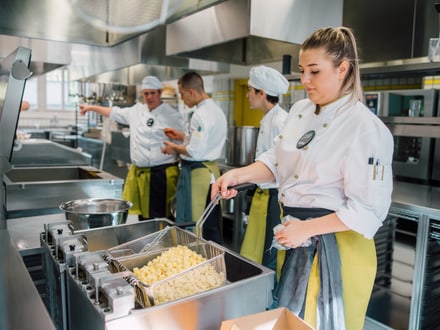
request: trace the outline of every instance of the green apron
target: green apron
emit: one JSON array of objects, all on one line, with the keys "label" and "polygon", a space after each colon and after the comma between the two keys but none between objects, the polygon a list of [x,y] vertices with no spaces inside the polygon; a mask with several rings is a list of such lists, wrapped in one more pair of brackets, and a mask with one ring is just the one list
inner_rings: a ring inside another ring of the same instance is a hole
[{"label": "green apron", "polygon": [[[211,181],[212,173],[216,179],[221,175],[216,161],[193,162],[182,160],[182,165],[177,186],[176,201],[176,223],[186,223],[190,221],[197,222],[203,213],[211,199],[210,198]],[[219,203],[213,210],[203,225],[203,238],[222,244],[221,212]]]},{"label": "green apron", "polygon": [[[363,330],[367,310],[376,275],[377,262],[375,245],[373,239],[370,240],[358,233],[353,231],[340,232],[335,234],[341,259],[341,267],[343,290],[344,309],[346,329],[353,330]],[[313,327],[316,327],[316,303],[320,284],[317,257],[315,257],[309,279],[304,320]]]},{"label": "green apron", "polygon": [[[133,206],[129,209],[129,214],[138,214],[147,219],[151,218],[166,217],[171,217],[171,203],[175,195],[177,182],[179,171],[178,165],[174,163],[148,168],[142,168],[131,165],[126,178],[122,195],[122,199],[132,202]],[[158,200],[158,195],[163,197]]]},{"label": "green apron", "polygon": [[258,187],[255,191],[252,198],[249,214],[249,218],[240,252],[241,255],[257,263],[261,264],[274,270],[276,269],[277,250],[271,248],[273,237],[273,229],[276,225],[281,223],[281,211],[278,199],[278,194],[277,189],[262,189]]}]

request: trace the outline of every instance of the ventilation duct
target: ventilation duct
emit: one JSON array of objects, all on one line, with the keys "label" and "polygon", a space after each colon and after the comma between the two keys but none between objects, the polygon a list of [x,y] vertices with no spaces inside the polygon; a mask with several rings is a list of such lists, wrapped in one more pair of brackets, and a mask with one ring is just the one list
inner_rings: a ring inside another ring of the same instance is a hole
[{"label": "ventilation duct", "polygon": [[296,60],[299,46],[310,33],[321,27],[342,25],[343,9],[343,0],[279,0],[275,1],[259,0],[228,0],[178,20],[166,26],[166,56],[175,55],[241,65],[250,65],[276,61],[281,61],[285,54],[292,55]]}]

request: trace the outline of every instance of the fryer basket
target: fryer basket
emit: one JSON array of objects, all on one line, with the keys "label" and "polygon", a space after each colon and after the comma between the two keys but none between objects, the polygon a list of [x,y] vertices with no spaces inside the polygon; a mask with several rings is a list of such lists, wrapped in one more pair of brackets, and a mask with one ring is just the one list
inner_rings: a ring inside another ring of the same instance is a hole
[{"label": "fryer basket", "polygon": [[[192,233],[177,227],[167,227],[159,231],[148,235],[135,240],[116,246],[108,250],[111,256],[108,261],[110,272],[122,272],[127,271],[132,274],[127,280],[135,288],[136,298],[137,302],[144,308],[182,298],[226,284],[226,267],[224,257],[224,251],[214,246],[203,240],[199,239]],[[139,280],[132,272],[135,267],[141,268],[167,250],[178,245],[183,245],[207,259],[199,264],[167,278],[156,282],[150,285]],[[186,283],[197,277],[200,279],[193,288],[185,286]]]}]

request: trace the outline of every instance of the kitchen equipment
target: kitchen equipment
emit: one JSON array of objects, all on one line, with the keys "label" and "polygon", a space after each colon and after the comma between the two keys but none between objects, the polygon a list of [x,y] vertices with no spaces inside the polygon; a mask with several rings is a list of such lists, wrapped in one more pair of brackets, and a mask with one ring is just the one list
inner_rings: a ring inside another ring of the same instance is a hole
[{"label": "kitchen equipment", "polygon": [[225,163],[228,165],[238,166],[242,166],[247,165],[251,163],[255,160],[255,154],[256,146],[258,135],[259,128],[251,126],[234,126],[228,128],[228,137],[225,146]]},{"label": "kitchen equipment", "polygon": [[12,154],[11,164],[15,167],[36,167],[67,166],[92,166],[92,156],[89,154],[46,139],[36,139],[32,138],[30,139],[20,141],[21,148],[19,150],[15,149]]},{"label": "kitchen equipment", "polygon": [[[179,286],[188,281],[188,278],[203,275],[203,269],[206,273],[208,270],[215,271],[217,275],[225,276],[226,272],[224,258],[224,251],[212,245],[207,244],[206,241],[202,241],[192,233],[177,227],[168,227],[159,232],[150,234],[145,237],[121,245],[108,250],[112,257],[105,257],[104,260],[109,263],[109,271],[113,273],[126,271],[133,272],[134,267],[141,268],[151,262],[151,261],[170,249],[179,246],[183,246],[200,255],[207,260],[199,264],[188,268],[174,275],[150,284],[143,282],[134,275],[127,280],[134,286],[136,293],[136,301],[143,307],[150,307],[159,303],[163,303],[165,299],[163,295],[167,296],[166,291],[173,290],[179,290]],[[172,293],[180,298],[197,292],[201,292],[213,288],[209,286],[204,287],[200,286],[198,291],[186,290],[188,292]],[[216,286],[224,283],[224,280],[216,282]],[[130,255],[124,253],[120,254],[124,251],[134,252]]]},{"label": "kitchen equipment", "polygon": [[409,111],[408,113],[409,117],[419,117],[422,103],[422,100],[418,99],[411,99],[409,102]]},{"label": "kitchen equipment", "polygon": [[40,239],[42,254],[42,268],[46,282],[46,288],[44,297],[45,303],[52,319],[58,330],[68,330],[67,311],[67,302],[66,271],[73,268],[75,254],[91,254],[92,252],[107,249],[122,244],[161,230],[174,224],[167,219],[154,219],[134,223],[76,231],[72,227],[70,221],[63,221],[44,225],[44,232],[40,234]]},{"label": "kitchen equipment", "polygon": [[121,199],[99,198],[91,198],[89,199],[84,199],[69,201],[60,205],[59,208],[64,211],[66,215],[66,219],[71,221],[73,226],[76,230],[87,229],[124,224],[127,218],[129,209],[132,205],[132,203]]},{"label": "kitchen equipment", "polygon": [[120,198],[122,194],[122,188],[124,180],[104,171],[100,171],[93,167],[83,166],[56,166],[52,167],[27,167],[13,168],[5,173],[3,179],[3,188],[5,192],[4,204],[9,218],[17,217],[38,212],[42,214],[55,211],[59,212],[59,205],[66,201],[71,200],[90,198]]},{"label": "kitchen equipment", "polygon": [[[165,303],[145,308],[136,302],[136,288],[130,280],[130,271],[112,273],[108,262],[108,253],[104,251],[76,253],[72,259],[75,264],[66,268],[67,289],[68,327],[71,330],[82,329],[90,329],[107,330],[124,328],[137,329],[218,329],[223,320],[263,311],[272,304],[271,293],[273,288],[274,272],[260,265],[254,263],[225,248],[214,243],[201,240],[201,245],[209,249],[213,249],[224,255],[226,274],[226,282],[223,286]],[[174,227],[171,231],[182,237],[186,236],[189,240],[198,240],[194,233]],[[137,262],[143,258],[143,253],[117,259],[122,263]]]},{"label": "kitchen equipment", "polygon": [[[434,151],[433,158],[432,173],[431,178],[433,182],[437,185],[440,185],[440,137],[437,137],[434,141]],[[438,109],[437,115],[437,119],[438,119],[440,124],[440,109]]]},{"label": "kitchen equipment", "polygon": [[[396,177],[406,179],[414,179],[422,182],[430,180],[432,168],[432,162],[433,156],[432,152],[434,139],[425,135],[417,135],[417,129],[421,124],[425,124],[432,118],[436,116],[438,104],[438,90],[433,89],[427,90],[413,89],[415,90],[395,90],[366,93],[367,107],[370,101],[370,109],[378,109],[377,113],[390,129],[394,137],[393,169],[393,173]],[[417,104],[421,106],[416,109],[417,115],[411,111],[411,104]],[[371,95],[379,95],[376,99]],[[371,100],[378,100],[373,102]]]},{"label": "kitchen equipment", "polygon": [[[19,47],[0,62],[0,130],[1,134],[0,145],[0,175],[3,182],[4,173],[10,169],[10,162],[15,139],[23,93],[26,81],[30,73],[28,69],[30,62],[31,54],[31,50],[27,48]],[[4,203],[0,208],[0,228],[5,228],[6,226],[2,220],[6,220],[6,213]],[[4,189],[0,189],[0,199],[3,203],[6,197]]]}]

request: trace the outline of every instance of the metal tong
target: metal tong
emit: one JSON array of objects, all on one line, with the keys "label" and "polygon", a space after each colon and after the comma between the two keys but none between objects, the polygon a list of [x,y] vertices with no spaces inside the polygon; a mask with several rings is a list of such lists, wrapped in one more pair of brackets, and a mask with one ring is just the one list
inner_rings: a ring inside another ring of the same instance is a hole
[{"label": "metal tong", "polygon": [[[196,226],[196,234],[198,239],[202,239],[202,231],[203,225],[221,198],[220,192],[218,192],[211,200],[198,220],[197,219]],[[241,184],[233,186],[228,187],[228,189],[233,189],[239,191],[249,190],[255,188],[256,185],[252,183],[243,183],[245,184]]]}]

